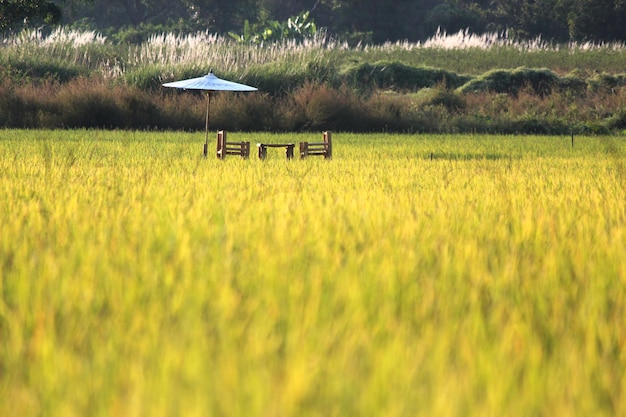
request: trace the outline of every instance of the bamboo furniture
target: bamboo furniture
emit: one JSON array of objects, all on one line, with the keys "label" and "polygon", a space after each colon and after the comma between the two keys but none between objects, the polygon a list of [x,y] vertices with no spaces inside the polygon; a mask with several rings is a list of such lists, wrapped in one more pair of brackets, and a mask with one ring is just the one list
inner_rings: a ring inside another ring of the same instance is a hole
[{"label": "bamboo furniture", "polygon": [[325,159],[332,159],[332,133],[329,131],[323,131],[323,142],[300,142],[300,154],[301,160],[310,156],[324,156]]},{"label": "bamboo furniture", "polygon": [[267,156],[267,148],[286,148],[286,159],[289,160],[294,158],[294,152],[295,144],[291,143],[279,144],[257,143],[259,159],[264,160]]},{"label": "bamboo furniture", "polygon": [[250,142],[227,142],[227,135],[225,131],[217,131],[217,158],[221,159],[225,159],[226,155],[236,155],[240,156],[244,159],[248,159],[250,152]]}]

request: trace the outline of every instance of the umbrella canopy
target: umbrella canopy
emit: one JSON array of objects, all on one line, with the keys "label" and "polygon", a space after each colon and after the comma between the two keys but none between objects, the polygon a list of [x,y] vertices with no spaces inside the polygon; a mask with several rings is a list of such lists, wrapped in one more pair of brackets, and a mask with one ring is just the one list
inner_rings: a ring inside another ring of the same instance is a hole
[{"label": "umbrella canopy", "polygon": [[207,100],[206,121],[205,128],[206,136],[204,148],[204,156],[207,157],[208,143],[208,133],[210,104],[211,92],[216,91],[225,91],[242,92],[257,91],[257,88],[242,84],[222,79],[214,75],[211,70],[211,72],[205,76],[162,84],[165,87],[177,88],[187,90],[203,90],[207,91]]},{"label": "umbrella canopy", "polygon": [[167,83],[163,84],[164,87],[170,87],[189,90],[225,91],[257,91],[257,88],[219,78],[211,72],[209,74],[201,77]]}]

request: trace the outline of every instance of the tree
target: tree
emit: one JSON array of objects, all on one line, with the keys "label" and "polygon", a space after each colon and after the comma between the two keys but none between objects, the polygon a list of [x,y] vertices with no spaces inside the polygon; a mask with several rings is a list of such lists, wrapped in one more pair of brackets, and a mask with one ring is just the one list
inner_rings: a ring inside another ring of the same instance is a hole
[{"label": "tree", "polygon": [[626,0],[571,0],[569,10],[566,17],[570,39],[578,41],[626,41],[626,27],[623,22],[626,22]]},{"label": "tree", "polygon": [[137,27],[141,25],[167,25],[177,21],[190,18],[187,7],[181,0],[110,0],[106,1],[86,0],[64,0],[63,5],[63,23],[71,25],[81,21],[94,29],[102,30],[110,28],[117,29],[127,27]]},{"label": "tree", "polygon": [[440,29],[448,33],[455,33],[461,30],[469,29],[473,33],[481,33],[485,31],[486,25],[485,19],[481,15],[480,10],[473,4],[466,5],[463,2],[455,1],[443,3],[434,7],[428,14],[424,24],[426,33],[431,35]]},{"label": "tree", "polygon": [[564,41],[568,39],[566,21],[562,17],[561,0],[525,0],[512,2],[505,0],[493,0],[490,5],[490,9],[486,9],[486,20],[491,22],[487,29],[494,31],[511,30],[515,36],[523,38],[532,38],[541,35],[543,38]]},{"label": "tree", "polygon": [[174,31],[183,32],[205,30],[222,34],[241,31],[246,20],[250,28],[264,27],[307,12],[319,28],[325,28],[333,35],[357,41],[380,42],[402,40],[422,40],[433,35],[439,26],[450,32],[468,28],[475,33],[507,30],[519,38],[533,38],[540,35],[546,40],[565,41],[626,41],[626,0],[396,0],[392,1],[370,0],[48,0],[0,0],[0,31],[18,31],[24,27],[37,25],[61,23],[99,31],[113,39],[130,39],[124,35],[135,31],[134,39],[143,40],[145,36],[160,31]]},{"label": "tree", "polygon": [[182,0],[184,4],[187,8],[193,21],[197,27],[201,29],[219,33],[226,33],[230,31],[236,31],[240,29],[246,20],[253,21],[259,16],[260,11],[257,0]]},{"label": "tree", "polygon": [[487,3],[482,0],[479,7],[484,20],[490,22],[486,29],[492,31],[511,30],[516,37],[531,38],[541,35],[544,39],[549,39],[557,41],[626,41],[626,35],[626,0],[522,0],[513,2],[508,0],[492,0]]},{"label": "tree", "polygon": [[[424,32],[424,22],[429,11],[435,6],[441,3],[441,0],[397,0],[393,2],[383,2],[376,0],[328,0],[321,3],[330,4],[333,15],[329,27],[333,33],[371,33],[371,40],[375,43],[408,39],[413,40],[422,39],[430,34]],[[318,22],[323,25],[322,21]]]},{"label": "tree", "polygon": [[311,0],[259,0],[259,8],[261,12],[258,18],[262,21],[268,19],[280,21],[286,21],[289,17],[298,15],[304,12],[309,11],[313,17],[320,12],[319,1]]},{"label": "tree", "polygon": [[32,27],[44,24],[55,24],[59,22],[61,18],[61,11],[59,7],[50,1],[40,0],[0,0],[0,30],[3,32],[16,32],[26,27]]}]

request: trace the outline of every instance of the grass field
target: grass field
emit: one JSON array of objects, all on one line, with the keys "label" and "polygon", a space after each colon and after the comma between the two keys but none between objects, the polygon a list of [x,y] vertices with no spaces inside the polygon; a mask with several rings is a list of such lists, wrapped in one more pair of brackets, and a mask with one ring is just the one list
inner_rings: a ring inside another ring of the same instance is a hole
[{"label": "grass field", "polygon": [[[268,161],[201,158],[202,134],[86,131],[3,131],[0,139],[0,416],[139,416],[626,416],[626,261],[626,144],[623,138],[576,136],[573,148],[570,137],[491,136],[422,136],[334,134],[334,159],[285,160],[282,152],[270,152]],[[231,134],[230,140],[293,142],[316,139],[318,135]]]}]

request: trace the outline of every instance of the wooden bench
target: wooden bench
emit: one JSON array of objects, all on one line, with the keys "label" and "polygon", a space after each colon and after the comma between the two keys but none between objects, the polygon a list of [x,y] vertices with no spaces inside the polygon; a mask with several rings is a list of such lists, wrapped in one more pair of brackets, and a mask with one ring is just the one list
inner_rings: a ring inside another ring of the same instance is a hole
[{"label": "wooden bench", "polygon": [[264,160],[267,156],[267,148],[286,148],[286,159],[289,160],[294,157],[294,152],[295,144],[291,143],[283,144],[275,144],[261,143],[257,143],[259,159]]},{"label": "wooden bench", "polygon": [[249,159],[250,149],[250,142],[227,142],[227,135],[225,131],[218,131],[217,136],[217,158],[221,159],[225,159],[226,155],[235,155],[240,156],[245,159]]},{"label": "wooden bench", "polygon": [[300,155],[301,159],[311,156],[324,156],[325,159],[332,159],[332,133],[329,131],[324,131],[323,134],[323,142],[300,142]]}]

